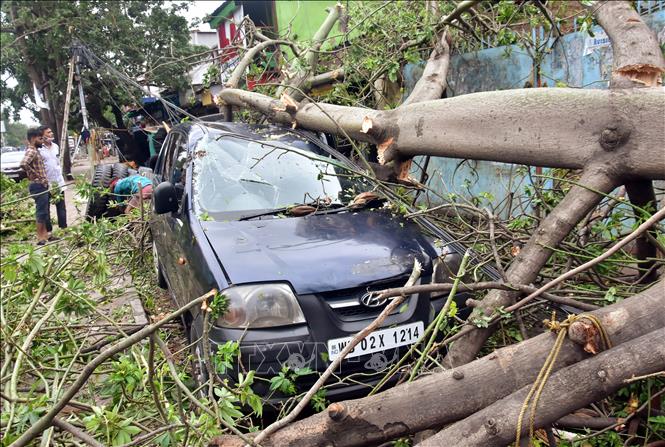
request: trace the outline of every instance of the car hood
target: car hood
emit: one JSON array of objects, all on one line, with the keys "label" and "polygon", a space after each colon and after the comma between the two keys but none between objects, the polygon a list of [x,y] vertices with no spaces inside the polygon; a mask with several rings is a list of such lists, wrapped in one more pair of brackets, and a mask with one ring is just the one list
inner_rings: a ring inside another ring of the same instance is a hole
[{"label": "car hood", "polygon": [[0,164],[3,166],[9,166],[16,165],[16,166],[20,163],[24,156],[26,152],[7,152],[9,153],[4,153],[0,155]]},{"label": "car hood", "polygon": [[383,211],[364,210],[352,213],[346,212],[298,217],[226,222],[200,221],[206,235],[230,280],[234,284],[253,282],[288,281],[298,294],[313,293],[356,287],[379,280],[410,275],[416,257],[426,269],[430,259],[436,255],[433,248],[413,224]]}]

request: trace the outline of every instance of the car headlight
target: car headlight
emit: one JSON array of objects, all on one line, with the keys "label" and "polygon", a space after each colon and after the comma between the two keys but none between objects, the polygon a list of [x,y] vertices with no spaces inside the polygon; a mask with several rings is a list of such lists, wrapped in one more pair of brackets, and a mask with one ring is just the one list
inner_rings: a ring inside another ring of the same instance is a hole
[{"label": "car headlight", "polygon": [[228,310],[223,316],[219,317],[216,323],[218,326],[230,328],[261,328],[281,326],[304,323],[305,319],[299,304],[290,287],[286,284],[258,284],[254,285],[234,286],[221,292],[228,298]]}]

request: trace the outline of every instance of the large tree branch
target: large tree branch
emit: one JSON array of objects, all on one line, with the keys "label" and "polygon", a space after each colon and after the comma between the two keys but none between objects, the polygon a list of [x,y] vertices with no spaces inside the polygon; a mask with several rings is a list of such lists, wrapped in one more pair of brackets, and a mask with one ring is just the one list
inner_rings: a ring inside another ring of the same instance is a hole
[{"label": "large tree branch", "polygon": [[[272,446],[328,446],[333,439],[335,447],[348,447],[375,444],[462,419],[532,382],[553,345],[554,339],[549,332],[516,344],[500,349],[487,356],[453,370],[447,370],[424,376],[410,383],[406,383],[372,396],[331,405],[328,410],[296,422],[273,434],[264,444]],[[665,282],[660,282],[647,290],[621,302],[589,313],[598,317],[615,346],[663,327],[665,323],[665,295],[661,292]],[[585,344],[586,337],[576,337],[578,333],[588,334],[572,326],[568,334],[576,341],[566,340],[553,371],[589,358],[580,346]],[[585,325],[584,319],[573,325]]]},{"label": "large tree branch", "polygon": [[330,9],[328,15],[315,34],[312,38],[312,44],[304,53],[304,69],[298,69],[295,60],[289,69],[295,73],[289,75],[283,86],[277,90],[277,96],[280,97],[282,93],[286,93],[297,101],[299,101],[304,98],[301,88],[307,79],[315,70],[318,63],[319,55],[319,51],[333,27],[343,12],[344,8],[341,3],[338,3]]},{"label": "large tree branch", "polygon": [[665,92],[659,88],[631,89],[612,91],[553,88],[549,89],[526,89],[485,92],[414,104],[394,110],[383,111],[318,103],[307,104],[290,113],[285,112],[284,104],[264,95],[233,89],[226,89],[219,95],[225,103],[257,110],[273,121],[291,124],[295,121],[298,126],[323,132],[340,133],[340,127],[352,138],[377,144],[385,162],[408,159],[416,155],[428,155],[505,162],[574,169],[581,169],[591,161],[615,160],[622,165],[621,176],[665,179],[665,159],[662,155],[663,126],[660,117],[665,116]]},{"label": "large tree branch", "polygon": [[226,88],[237,88],[244,72],[256,56],[265,49],[271,46],[277,46],[282,45],[291,46],[296,51],[297,51],[293,43],[285,40],[267,40],[259,43],[248,50],[233,71],[229,79],[226,83]]},{"label": "large tree branch", "polygon": [[665,70],[665,61],[656,36],[643,21],[629,2],[617,1],[605,1],[587,7],[593,12],[596,19],[607,33],[612,43],[613,57],[613,69],[610,88],[650,87],[661,84],[661,75]]},{"label": "large tree branch", "polygon": [[449,36],[447,32],[442,32],[428,60],[421,77],[417,82],[413,90],[405,101],[399,107],[404,107],[419,102],[437,99],[441,98],[447,86],[446,78],[449,64],[450,57]]},{"label": "large tree branch", "polygon": [[[610,89],[634,87],[647,87],[656,86],[661,83],[661,75],[665,68],[665,61],[656,36],[641,19],[639,15],[629,3],[623,2],[604,2],[601,4],[588,7],[595,13],[595,17],[611,39],[613,52],[614,66],[610,83]],[[626,183],[626,188],[629,198],[633,204],[644,209],[650,202],[653,207],[656,203],[652,182],[648,180],[637,180]],[[649,271],[654,263],[645,260],[656,257],[656,247],[649,241],[648,234],[644,234],[636,242],[635,256],[638,260],[643,261],[640,265],[648,273],[641,278],[641,282],[653,282],[657,276],[655,271]]]},{"label": "large tree branch", "polygon": [[[563,369],[553,374],[546,383],[535,411],[535,427],[546,426],[575,410],[597,401],[615,392],[626,385],[626,381],[632,377],[644,375],[660,371],[665,363],[665,328],[660,328],[602,353],[594,357]],[[454,445],[459,447],[486,446],[505,446],[515,440],[518,417],[526,396],[531,386],[527,385],[515,393],[452,425],[417,446],[424,447],[436,447],[444,445]],[[524,423],[521,432],[522,436],[528,435],[529,429],[528,423]]]}]

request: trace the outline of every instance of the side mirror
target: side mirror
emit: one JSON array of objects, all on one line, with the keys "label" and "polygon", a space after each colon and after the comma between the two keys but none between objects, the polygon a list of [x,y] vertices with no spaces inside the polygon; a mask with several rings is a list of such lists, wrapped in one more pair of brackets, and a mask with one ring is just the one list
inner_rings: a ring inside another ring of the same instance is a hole
[{"label": "side mirror", "polygon": [[169,182],[162,182],[154,189],[152,195],[154,211],[157,214],[164,214],[170,212],[176,212],[178,209],[175,187]]}]

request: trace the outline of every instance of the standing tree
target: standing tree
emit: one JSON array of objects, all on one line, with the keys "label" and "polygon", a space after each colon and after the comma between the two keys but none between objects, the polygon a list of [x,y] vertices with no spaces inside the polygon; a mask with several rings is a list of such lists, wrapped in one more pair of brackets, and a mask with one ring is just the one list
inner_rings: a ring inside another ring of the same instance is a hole
[{"label": "standing tree", "polygon": [[[98,56],[121,68],[130,78],[141,79],[147,85],[176,89],[186,84],[186,74],[193,56],[202,50],[189,44],[188,20],[178,14],[187,4],[159,1],[140,2],[136,1],[66,2],[7,1],[2,3],[2,45],[3,77],[0,86],[3,100],[8,102],[8,110],[16,116],[21,108],[30,100],[34,103],[34,85],[44,92],[49,108],[39,110],[39,120],[49,126],[59,135],[62,123],[70,50],[76,41],[85,44]],[[123,127],[120,105],[139,102],[141,94],[138,90],[118,81],[103,69],[87,70],[82,73],[87,106],[92,121],[103,127],[116,128]],[[71,164],[68,151],[64,151],[65,168],[68,172]],[[78,96],[73,94],[73,110],[77,110]],[[70,120],[71,128],[82,122],[79,118]],[[17,81],[16,86],[10,87],[9,78]]]}]

